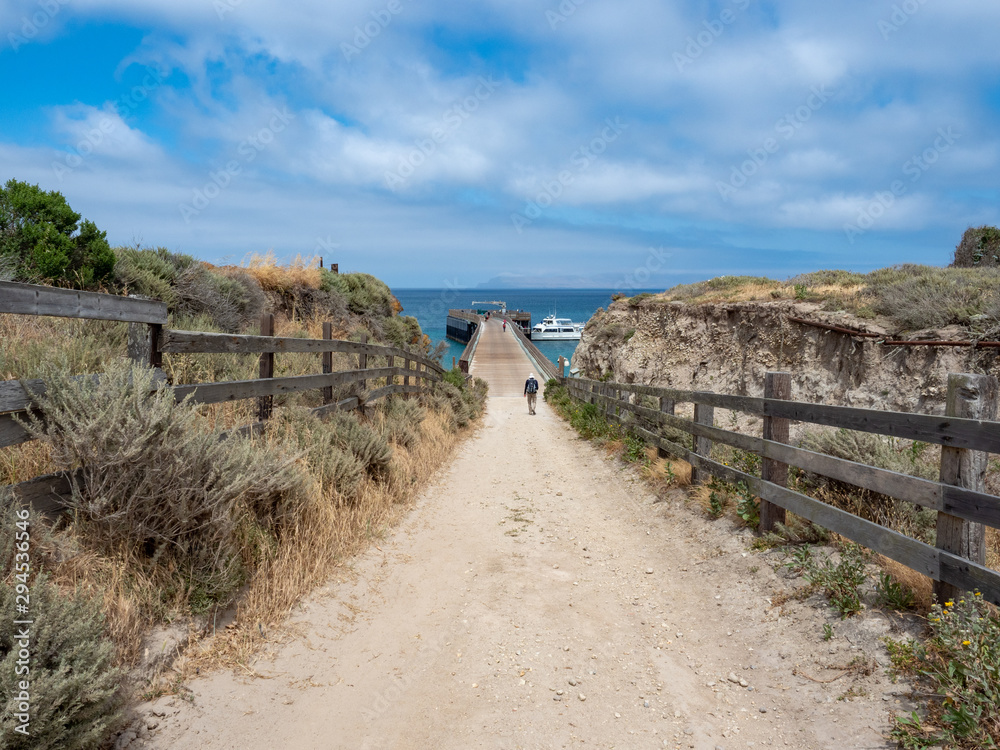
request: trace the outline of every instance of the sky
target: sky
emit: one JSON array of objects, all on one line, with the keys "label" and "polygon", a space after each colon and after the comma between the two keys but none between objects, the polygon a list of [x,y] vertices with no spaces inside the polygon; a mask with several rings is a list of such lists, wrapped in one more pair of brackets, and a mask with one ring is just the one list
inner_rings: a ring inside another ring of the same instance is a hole
[{"label": "sky", "polygon": [[809,2],[802,0],[474,0],[298,0],[0,0],[0,180],[17,179],[61,192],[73,208],[105,230],[112,245],[163,247],[215,263],[244,263],[251,253],[273,252],[281,260],[319,255],[344,271],[365,271],[396,287],[554,286],[656,288],[722,275],[753,274],[780,279],[826,267],[865,271],[901,263],[948,264],[966,227],[1000,223],[1000,3],[932,0]]}]

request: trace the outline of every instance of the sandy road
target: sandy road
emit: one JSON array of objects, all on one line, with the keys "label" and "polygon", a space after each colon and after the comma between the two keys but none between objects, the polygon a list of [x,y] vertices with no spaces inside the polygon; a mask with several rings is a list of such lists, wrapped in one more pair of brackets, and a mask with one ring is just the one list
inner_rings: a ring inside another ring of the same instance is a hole
[{"label": "sandy road", "polygon": [[[193,682],[194,704],[167,697],[146,708],[165,715],[146,745],[161,748],[662,748],[869,748],[894,746],[884,740],[889,708],[904,709],[879,669],[864,679],[830,669],[865,656],[866,642],[890,626],[876,617],[842,625],[813,600],[771,609],[767,597],[786,584],[771,568],[777,559],[747,550],[748,532],[738,533],[726,522],[711,523],[675,500],[657,504],[632,474],[581,440],[539,399],[537,416],[529,416],[520,393],[528,369],[512,336],[491,323],[480,345],[474,372],[492,382],[486,423],[425,492],[395,532],[359,558],[353,569],[307,603],[295,619],[299,634],[257,667],[266,680],[218,673]],[[822,624],[835,623],[837,638],[822,641]]]}]

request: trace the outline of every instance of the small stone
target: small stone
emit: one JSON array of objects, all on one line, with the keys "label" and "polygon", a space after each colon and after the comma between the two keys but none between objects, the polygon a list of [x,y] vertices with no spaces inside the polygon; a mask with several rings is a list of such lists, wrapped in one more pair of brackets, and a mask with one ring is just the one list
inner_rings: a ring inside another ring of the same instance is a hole
[{"label": "small stone", "polygon": [[748,685],[747,681],[743,679],[740,679],[739,681],[739,685],[742,687],[747,687]]},{"label": "small stone", "polygon": [[556,496],[561,496],[564,494],[560,491],[558,492],[556,492]]},{"label": "small stone", "polygon": [[478,688],[478,683],[472,683],[471,687],[474,688]]},{"label": "small stone", "polygon": [[149,719],[146,723],[146,728],[149,730],[153,730],[157,728],[159,724],[159,722],[153,719]]},{"label": "small stone", "polygon": [[567,652],[570,650],[570,646],[569,645],[565,645],[563,648],[564,651]]},{"label": "small stone", "polygon": [[560,696],[564,695],[564,691],[562,690],[558,690],[557,689],[556,694]]},{"label": "small stone", "polygon": [[760,713],[765,714],[769,711],[768,710],[766,707],[760,707],[759,710]]},{"label": "small stone", "polygon": [[648,700],[644,701],[644,706],[645,708],[649,708],[650,706],[650,704]]},{"label": "small stone", "polygon": [[616,712],[615,712],[614,717],[617,719],[621,718],[620,713]]},{"label": "small stone", "polygon": [[645,574],[651,574],[654,572],[653,568],[647,568],[645,572],[647,573]]},{"label": "small stone", "polygon": [[553,698],[553,700],[557,701],[561,701],[562,700],[562,696],[560,695],[554,695]]},{"label": "small stone", "polygon": [[571,686],[575,686],[579,683],[578,682],[575,678],[570,678],[567,683]]},{"label": "small stone", "polygon": [[586,696],[582,693],[581,692],[578,696],[578,698],[580,701],[584,701],[586,700]]},{"label": "small stone", "polygon": [[683,734],[690,736],[694,734],[694,729],[690,727],[683,729]]},{"label": "small stone", "polygon": [[739,684],[741,679],[734,674],[736,673],[730,672],[727,677],[727,679],[731,682],[735,684]]}]

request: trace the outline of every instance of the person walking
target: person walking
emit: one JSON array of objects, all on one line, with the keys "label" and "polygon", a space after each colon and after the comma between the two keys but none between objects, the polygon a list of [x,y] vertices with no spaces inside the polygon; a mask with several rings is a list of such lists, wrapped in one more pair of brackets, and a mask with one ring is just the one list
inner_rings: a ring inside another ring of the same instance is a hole
[{"label": "person walking", "polygon": [[505,334],[507,324],[506,320],[504,320],[503,323],[503,331]]},{"label": "person walking", "polygon": [[524,395],[527,399],[527,403],[530,415],[534,415],[538,389],[538,382],[535,378],[534,374],[530,373],[525,383],[524,391]]}]

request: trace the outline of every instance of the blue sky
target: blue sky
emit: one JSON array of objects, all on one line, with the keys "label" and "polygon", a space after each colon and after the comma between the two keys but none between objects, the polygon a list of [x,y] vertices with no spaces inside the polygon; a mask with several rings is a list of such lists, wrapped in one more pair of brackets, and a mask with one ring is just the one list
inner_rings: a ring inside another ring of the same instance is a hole
[{"label": "blue sky", "polygon": [[111,243],[162,246],[217,263],[239,263],[250,253],[272,250],[280,258],[317,254],[347,270],[371,272],[396,287],[472,286],[492,282],[653,288],[724,274],[760,274],[780,278],[820,268],[870,269],[906,262],[946,265],[967,226],[1000,223],[1000,3],[929,0],[874,2],[583,0],[395,0],[277,3],[249,0],[0,0],[0,68],[5,86],[0,115],[0,180],[20,179],[62,192],[74,208],[106,230]]}]

